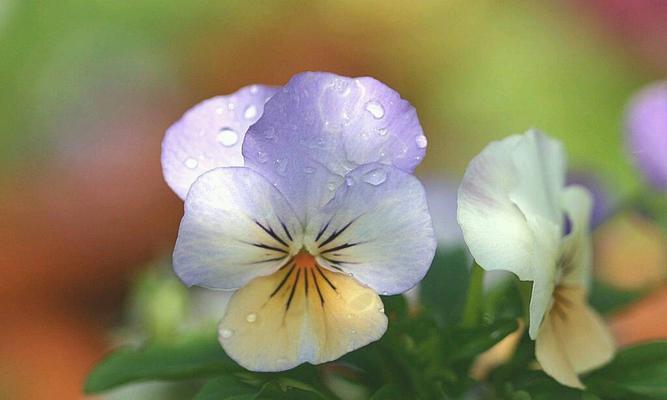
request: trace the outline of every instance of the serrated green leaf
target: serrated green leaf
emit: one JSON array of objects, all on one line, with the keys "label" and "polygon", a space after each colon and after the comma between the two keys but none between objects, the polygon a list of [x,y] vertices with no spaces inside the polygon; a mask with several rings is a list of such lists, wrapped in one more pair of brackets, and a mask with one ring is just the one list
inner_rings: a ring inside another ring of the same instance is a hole
[{"label": "serrated green leaf", "polygon": [[459,322],[462,316],[470,279],[470,261],[466,251],[462,249],[444,251],[438,248],[430,270],[420,284],[420,300],[425,307],[436,315],[440,322],[445,326],[452,326]]},{"label": "serrated green leaf", "polygon": [[590,374],[583,382],[595,393],[605,398],[620,399],[629,397],[639,399],[667,399],[667,341],[658,341],[634,346],[621,350],[610,364]]},{"label": "serrated green leaf", "polygon": [[140,348],[123,348],[115,351],[101,361],[89,375],[84,386],[84,392],[91,394],[101,392],[127,383],[154,380],[175,380],[206,377],[238,368],[236,364],[223,351],[216,338],[208,337],[183,338],[177,341],[152,343]]}]

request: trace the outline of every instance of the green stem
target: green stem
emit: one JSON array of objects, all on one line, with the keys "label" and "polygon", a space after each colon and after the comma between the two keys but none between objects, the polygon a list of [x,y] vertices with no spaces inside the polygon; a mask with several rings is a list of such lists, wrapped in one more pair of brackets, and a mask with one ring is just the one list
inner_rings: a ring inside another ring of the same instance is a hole
[{"label": "green stem", "polygon": [[468,328],[477,326],[480,322],[481,318],[481,312],[483,301],[483,284],[484,270],[476,262],[472,265],[470,279],[462,320],[462,326]]}]

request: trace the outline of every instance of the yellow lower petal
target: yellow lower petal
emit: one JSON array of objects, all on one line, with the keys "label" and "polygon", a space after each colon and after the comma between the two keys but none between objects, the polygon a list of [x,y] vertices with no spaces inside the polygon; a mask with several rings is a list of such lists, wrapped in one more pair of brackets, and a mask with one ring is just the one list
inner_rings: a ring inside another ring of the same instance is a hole
[{"label": "yellow lower petal", "polygon": [[615,349],[614,342],[602,318],[587,305],[585,297],[585,290],[581,287],[558,287],[554,292],[554,302],[543,322],[536,340],[536,357],[545,372],[564,385],[579,388],[584,388],[578,374],[600,366],[609,361],[613,356]]},{"label": "yellow lower petal", "polygon": [[343,274],[332,272],[309,262],[299,262],[297,255],[297,262],[288,265],[270,276],[257,278],[236,292],[230,302],[219,329],[219,339],[227,354],[245,368],[256,371],[278,371],[292,368],[304,362],[318,364],[336,359],[346,353],[379,339],[386,330],[387,321],[381,300],[375,292],[362,286],[353,278]]}]

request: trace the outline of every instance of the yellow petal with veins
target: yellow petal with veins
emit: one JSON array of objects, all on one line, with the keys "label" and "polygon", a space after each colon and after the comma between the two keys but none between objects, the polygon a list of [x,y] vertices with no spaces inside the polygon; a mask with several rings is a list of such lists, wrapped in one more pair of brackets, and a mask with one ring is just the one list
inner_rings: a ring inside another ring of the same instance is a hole
[{"label": "yellow petal with veins", "polygon": [[318,266],[311,255],[298,254],[294,260],[272,275],[256,278],[233,295],[219,328],[219,339],[227,354],[245,368],[256,371],[277,371],[289,369],[305,362],[317,364],[337,359],[344,354],[379,339],[386,330],[387,322],[382,303],[378,295],[370,289],[362,286],[353,278],[341,273],[333,272]]},{"label": "yellow petal with veins", "polygon": [[553,303],[541,326],[536,342],[536,358],[545,372],[564,385],[579,388],[584,388],[578,374],[603,365],[612,358],[615,350],[614,342],[602,318],[586,304],[585,288],[577,286],[572,287],[559,287],[555,289]]}]

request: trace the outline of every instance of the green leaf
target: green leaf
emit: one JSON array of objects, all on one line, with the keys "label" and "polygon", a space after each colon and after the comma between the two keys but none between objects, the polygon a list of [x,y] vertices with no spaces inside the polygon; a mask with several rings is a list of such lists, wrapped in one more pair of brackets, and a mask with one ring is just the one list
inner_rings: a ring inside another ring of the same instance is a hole
[{"label": "green leaf", "polygon": [[401,400],[401,393],[398,387],[392,384],[386,384],[376,391],[370,398],[370,400]]},{"label": "green leaf", "polygon": [[225,375],[207,382],[197,394],[194,399],[197,400],[245,400],[254,399],[258,393],[258,389],[241,381],[233,375]]},{"label": "green leaf", "polygon": [[155,380],[174,380],[206,377],[218,373],[239,368],[224,352],[216,339],[216,337],[205,337],[184,338],[177,341],[152,343],[140,348],[128,348],[120,349],[110,354],[98,364],[88,377],[83,390],[88,394],[98,393],[131,382]]},{"label": "green leaf", "polygon": [[457,330],[451,338],[452,342],[449,347],[451,350],[447,358],[452,362],[459,362],[465,360],[472,360],[478,355],[487,350],[518,328],[518,324],[516,320],[500,320],[489,325],[470,329],[466,328]]},{"label": "green leaf", "polygon": [[[254,399],[315,400],[327,399],[327,397],[310,385],[295,379],[284,377],[280,377],[279,374],[258,374],[244,373],[246,374],[228,375],[208,381],[194,399],[197,400],[249,400]],[[262,377],[273,377],[278,376],[267,380]]]},{"label": "green leaf", "polygon": [[605,398],[619,399],[623,398],[644,399],[667,399],[667,341],[659,341],[634,346],[621,350],[610,364],[590,374],[583,382],[595,393]]},{"label": "green leaf", "polygon": [[591,292],[589,297],[589,301],[596,310],[603,314],[608,314],[631,303],[640,299],[645,293],[642,291],[628,291],[619,289],[598,280],[594,280],[591,288]]},{"label": "green leaf", "polygon": [[470,261],[467,252],[462,248],[445,252],[441,248],[437,251],[431,268],[421,283],[420,290],[420,299],[423,305],[434,314],[444,326],[453,326],[461,320],[467,292],[470,280]]}]

